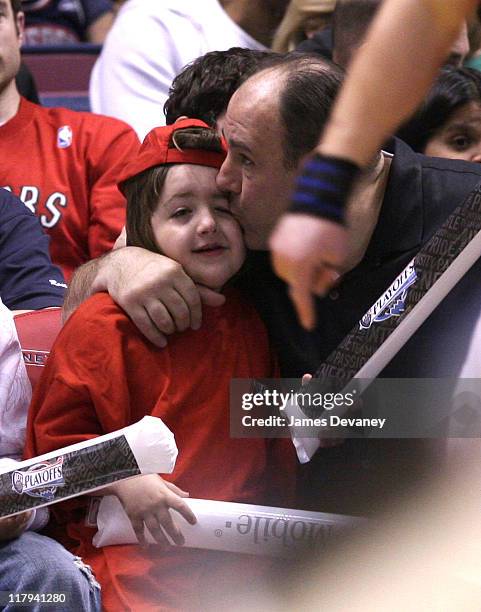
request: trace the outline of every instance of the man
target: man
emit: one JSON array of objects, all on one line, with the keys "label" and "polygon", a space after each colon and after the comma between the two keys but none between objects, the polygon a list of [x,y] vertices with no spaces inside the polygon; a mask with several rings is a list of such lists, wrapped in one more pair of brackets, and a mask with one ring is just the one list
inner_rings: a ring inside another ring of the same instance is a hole
[{"label": "man", "polygon": [[[220,187],[233,193],[236,209],[244,225],[246,241],[251,248],[260,249],[254,256],[252,275],[244,288],[256,303],[266,323],[279,356],[283,375],[295,377],[314,370],[337,345],[406,265],[454,207],[462,201],[481,179],[481,168],[473,164],[448,160],[432,159],[415,154],[399,141],[393,145],[394,156],[386,153],[376,159],[352,196],[357,208],[351,212],[350,229],[353,242],[340,284],[327,296],[316,303],[318,326],[309,333],[300,327],[290,300],[287,286],[272,273],[266,249],[270,232],[276,220],[288,206],[288,198],[298,164],[313,145],[325,122],[340,82],[339,70],[318,58],[293,56],[274,60],[273,65],[250,77],[233,96],[224,119],[224,133],[231,148],[218,177]],[[128,246],[87,265],[95,290],[108,289],[150,339],[160,345],[167,341],[162,334],[200,325],[200,294],[183,271],[163,258]],[[376,470],[386,462],[382,444],[363,445],[347,442],[337,448],[320,450],[317,460],[322,464],[309,469],[308,477],[322,495],[322,504],[308,487],[304,488],[309,505],[326,510],[342,512],[371,511],[379,483]],[[388,442],[387,456],[401,477],[399,465],[405,453],[415,464],[420,455],[400,444],[396,455],[394,442]],[[223,300],[221,296],[201,290],[206,300]],[[76,279],[70,289],[78,288]]]},{"label": "man", "polygon": [[[294,310],[288,305],[287,289],[269,270],[267,249],[269,232],[288,205],[288,196],[300,161],[311,149],[326,120],[341,80],[341,73],[336,67],[317,57],[290,56],[273,59],[271,65],[248,79],[233,96],[224,119],[224,133],[229,144],[229,154],[218,176],[219,187],[233,194],[237,212],[243,224],[248,245],[260,253],[255,257],[264,262],[253,276],[252,297],[260,303],[270,290],[272,299],[265,299],[266,318],[280,355],[284,376],[296,376],[315,369],[379,296],[455,206],[461,202],[481,178],[481,169],[476,165],[448,160],[432,159],[417,155],[399,141],[394,144],[394,156],[386,153],[372,164],[353,196],[357,208],[351,214],[353,244],[342,281],[334,292],[316,304],[322,320],[312,334],[305,333],[296,323]],[[179,268],[161,256],[149,254],[132,246],[108,254],[103,259],[91,262],[73,280],[66,310],[72,310],[79,301],[74,293],[87,293],[91,290],[108,290],[127,311],[142,331],[156,344],[165,344],[165,334],[200,325],[200,294],[213,305],[223,300],[222,296],[194,286]],[[286,316],[288,325],[280,323]]]},{"label": "man", "polygon": [[[462,0],[447,3],[442,0],[390,0],[382,6],[370,30],[368,42],[360,48],[316,151],[317,156],[306,166],[305,173],[311,177],[311,185],[307,193],[300,182],[294,195],[292,208],[280,221],[271,241],[276,272],[288,283],[302,325],[308,330],[315,325],[315,311],[313,295],[326,291],[332,284],[332,277],[327,271],[342,265],[348,249],[348,238],[345,226],[345,206],[359,169],[369,164],[379,147],[416,108],[435,76],[450,47],[458,35],[466,18],[478,4],[478,0]],[[336,177],[340,172],[343,178],[339,181]]]},{"label": "man", "polygon": [[273,34],[283,15],[289,0],[174,0],[133,0],[122,7],[107,38],[101,54],[93,69],[90,87],[91,106],[94,111],[120,118],[132,125],[141,139],[153,128],[163,123],[162,108],[169,94],[169,88],[174,78],[186,64],[209,51],[240,47],[257,50],[265,50],[270,46]]},{"label": "man", "polygon": [[[27,411],[31,393],[11,312],[6,307],[13,311],[32,310],[57,306],[61,306],[66,287],[60,269],[52,265],[48,250],[49,237],[44,234],[36,217],[15,197],[0,188],[0,468],[12,469],[7,462],[14,463],[9,457],[19,458],[23,448]],[[56,542],[31,530],[41,528],[45,523],[45,514],[40,511],[37,515],[29,513],[6,519],[0,519],[0,589],[4,598],[5,609],[10,609],[8,596],[28,592],[43,594],[58,592],[66,592],[66,603],[57,609],[84,609],[90,611],[99,610],[99,589],[86,567]]]},{"label": "man", "polygon": [[98,256],[111,248],[124,222],[125,202],[115,185],[119,168],[136,150],[139,145],[136,135],[128,126],[116,120],[87,113],[78,113],[66,109],[44,108],[33,104],[20,97],[15,82],[20,63],[20,47],[23,35],[24,19],[19,0],[0,0],[4,15],[1,22],[0,113],[0,154],[2,158],[0,173],[0,184],[19,196],[26,206],[39,216],[42,225],[51,238],[51,253],[53,262],[61,267],[68,280],[76,267],[94,257]]},{"label": "man", "polygon": [[[385,0],[338,0],[335,8],[332,27],[333,31],[333,60],[343,68],[347,68],[354,56],[365,41],[366,34],[376,14]],[[464,22],[457,38],[452,44],[449,54],[445,59],[445,64],[460,67],[469,52],[469,44],[466,21]]]}]

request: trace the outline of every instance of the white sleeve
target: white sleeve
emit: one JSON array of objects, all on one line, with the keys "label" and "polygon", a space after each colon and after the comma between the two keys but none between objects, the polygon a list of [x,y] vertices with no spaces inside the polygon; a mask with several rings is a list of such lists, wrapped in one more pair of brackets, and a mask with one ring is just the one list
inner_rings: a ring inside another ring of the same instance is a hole
[{"label": "white sleeve", "polygon": [[0,300],[0,457],[20,457],[23,451],[28,408],[31,397],[31,386],[26,371],[12,314]]},{"label": "white sleeve", "polygon": [[187,63],[204,52],[202,41],[194,23],[179,14],[161,7],[159,1],[155,0],[155,11],[148,0],[144,0],[145,5],[130,1],[122,7],[106,39],[100,56],[93,69],[90,82],[90,103],[93,111],[115,117],[125,121],[132,126],[141,140],[151,128],[166,124],[163,106],[167,98],[173,78]]}]

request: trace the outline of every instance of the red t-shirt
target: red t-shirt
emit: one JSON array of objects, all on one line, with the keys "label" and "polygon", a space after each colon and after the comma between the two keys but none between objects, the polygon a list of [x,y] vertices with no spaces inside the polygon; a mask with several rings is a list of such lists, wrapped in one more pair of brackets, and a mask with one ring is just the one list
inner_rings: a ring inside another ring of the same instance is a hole
[{"label": "red t-shirt", "polygon": [[[42,378],[37,385],[29,418],[27,447],[29,457],[121,428],[137,421],[147,414],[160,417],[175,434],[179,455],[174,473],[167,477],[195,497],[217,500],[292,505],[295,460],[291,440],[231,439],[229,433],[229,385],[231,378],[272,377],[276,372],[264,327],[253,308],[236,293],[228,291],[226,304],[220,308],[205,307],[201,330],[170,336],[167,349],[159,349],[144,339],[129,319],[107,294],[97,294],[81,306],[63,328],[53,348]],[[93,549],[91,542],[94,531],[84,525],[86,501],[79,499],[52,507],[56,519],[70,539],[70,548],[92,565],[103,588],[104,606],[110,610],[159,610],[183,608],[187,602],[195,608],[198,595],[205,594],[206,585],[229,576],[238,580],[241,571],[245,579],[260,568],[249,557],[209,551],[174,549],[166,553],[153,546],[146,549],[131,545]]]},{"label": "red t-shirt", "polygon": [[125,223],[125,200],[116,187],[119,170],[131,156],[135,154],[140,144],[134,131],[126,124],[116,119],[62,108],[46,108],[33,104],[22,98],[17,114],[0,129],[0,186],[6,187],[21,199],[30,210],[39,216],[41,224],[51,238],[50,251],[53,262],[61,267],[67,281],[79,265],[110,250]]}]

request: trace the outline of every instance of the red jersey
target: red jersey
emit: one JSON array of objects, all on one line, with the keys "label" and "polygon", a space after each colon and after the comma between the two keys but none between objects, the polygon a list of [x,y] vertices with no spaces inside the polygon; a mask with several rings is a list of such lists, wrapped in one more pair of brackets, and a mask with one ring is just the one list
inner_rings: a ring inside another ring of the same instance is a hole
[{"label": "red jersey", "polygon": [[79,265],[110,250],[124,223],[125,217],[125,200],[116,187],[118,172],[128,158],[135,154],[139,144],[136,134],[128,125],[116,119],[62,108],[45,108],[21,99],[17,115],[0,128],[0,184],[18,196],[30,210],[39,216],[41,224],[51,237],[50,250],[53,262],[61,267],[67,280]]},{"label": "red jersey", "polygon": [[[195,497],[217,500],[292,505],[295,458],[291,440],[231,439],[229,431],[229,385],[231,378],[267,378],[276,375],[265,330],[254,309],[235,293],[228,293],[226,303],[219,308],[205,307],[202,328],[171,336],[167,348],[159,349],[145,339],[129,319],[107,294],[97,294],[80,306],[62,330],[53,348],[42,377],[36,388],[29,418],[27,446],[29,457],[121,428],[137,421],[147,414],[160,417],[174,433],[179,450],[175,471],[168,478]],[[199,610],[198,597],[205,593],[206,586],[226,577],[247,579],[251,570],[256,573],[259,569],[250,557],[225,553],[174,548],[167,553],[155,545],[145,549],[133,545],[111,546],[94,550],[91,540],[95,531],[85,526],[85,501],[78,498],[52,507],[57,522],[62,525],[71,549],[93,567],[103,589],[103,605],[108,610],[161,610],[191,607]]]}]

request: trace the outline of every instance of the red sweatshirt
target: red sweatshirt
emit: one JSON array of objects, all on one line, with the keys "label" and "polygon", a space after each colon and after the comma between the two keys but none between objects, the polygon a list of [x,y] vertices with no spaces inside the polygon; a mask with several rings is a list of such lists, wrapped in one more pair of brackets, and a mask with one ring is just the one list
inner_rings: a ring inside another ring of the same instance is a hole
[{"label": "red sweatshirt", "polygon": [[0,129],[0,186],[6,187],[21,199],[31,211],[39,216],[41,224],[51,238],[50,250],[53,262],[61,267],[67,280],[71,277],[73,270],[83,263],[108,251],[119,234],[125,219],[125,200],[118,190],[116,184],[119,168],[138,150],[139,142],[134,131],[126,124],[116,119],[62,108],[43,108],[22,98],[17,114]]},{"label": "red sweatshirt", "polygon": [[[272,377],[275,372],[265,330],[253,308],[232,291],[221,308],[205,307],[202,329],[172,336],[166,349],[158,349],[144,339],[129,319],[106,294],[98,294],[82,305],[63,328],[52,351],[43,376],[36,388],[28,426],[28,454],[32,456],[95,436],[116,430],[135,422],[147,414],[160,417],[175,434],[179,455],[174,473],[168,478],[195,497],[251,503],[291,504],[294,481],[294,452],[290,440],[232,439],[229,434],[229,384],[231,378]],[[84,525],[85,502],[80,499],[52,506],[56,519],[71,542],[71,549],[93,567],[103,589],[103,602],[107,610],[136,610],[200,609],[199,598],[226,580],[243,581],[258,573],[260,567],[249,556],[175,548],[166,553],[153,546],[146,549],[131,545],[93,549],[91,542],[94,531]]]}]

